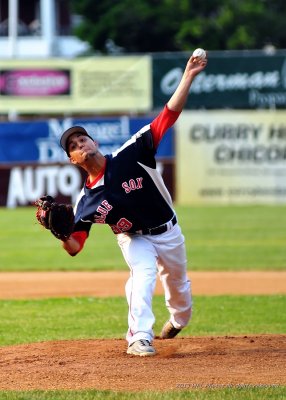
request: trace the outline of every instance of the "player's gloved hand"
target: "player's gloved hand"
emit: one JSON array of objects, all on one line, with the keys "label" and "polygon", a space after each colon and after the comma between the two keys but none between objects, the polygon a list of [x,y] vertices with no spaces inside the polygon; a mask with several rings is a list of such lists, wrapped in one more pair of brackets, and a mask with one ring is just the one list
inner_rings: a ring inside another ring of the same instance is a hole
[{"label": "player's gloved hand", "polygon": [[54,201],[53,197],[49,196],[43,196],[36,201],[35,204],[37,206],[36,217],[38,221],[42,226],[51,231],[54,236],[58,239],[63,241],[67,241],[73,231],[74,223],[74,216],[73,209],[71,205],[63,204],[59,204]]}]

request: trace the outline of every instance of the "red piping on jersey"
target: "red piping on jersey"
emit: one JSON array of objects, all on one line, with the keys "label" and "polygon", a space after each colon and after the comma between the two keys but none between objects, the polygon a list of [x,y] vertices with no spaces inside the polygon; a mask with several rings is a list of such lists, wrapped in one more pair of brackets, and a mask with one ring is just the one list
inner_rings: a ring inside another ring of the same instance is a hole
[{"label": "red piping on jersey", "polygon": [[106,166],[106,160],[105,158],[105,162],[103,167],[99,173],[96,177],[92,182],[90,182],[90,178],[88,175],[86,182],[86,187],[90,189],[91,188],[102,178],[105,172]]},{"label": "red piping on jersey", "polygon": [[164,108],[157,117],[150,124],[153,140],[154,147],[156,150],[162,138],[168,129],[175,123],[178,118],[180,114],[180,112],[174,111],[169,109],[167,105],[166,104]]}]

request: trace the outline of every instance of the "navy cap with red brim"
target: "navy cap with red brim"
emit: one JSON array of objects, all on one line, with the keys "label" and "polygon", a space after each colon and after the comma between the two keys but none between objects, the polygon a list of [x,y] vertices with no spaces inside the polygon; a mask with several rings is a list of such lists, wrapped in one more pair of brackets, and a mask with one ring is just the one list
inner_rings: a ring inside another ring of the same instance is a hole
[{"label": "navy cap with red brim", "polygon": [[68,146],[68,140],[71,135],[77,133],[81,135],[87,136],[93,140],[93,139],[87,132],[83,127],[79,126],[73,126],[66,130],[62,135],[60,140],[60,144],[61,146],[68,155],[69,157]]}]

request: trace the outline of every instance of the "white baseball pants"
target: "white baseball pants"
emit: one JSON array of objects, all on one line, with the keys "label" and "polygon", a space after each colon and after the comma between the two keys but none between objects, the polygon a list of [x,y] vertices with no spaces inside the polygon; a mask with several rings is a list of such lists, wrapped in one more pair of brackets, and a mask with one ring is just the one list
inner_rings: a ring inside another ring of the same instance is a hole
[{"label": "white baseball pants", "polygon": [[151,343],[154,337],[153,326],[155,319],[152,309],[152,299],[156,283],[157,271],[165,293],[165,302],[170,314],[170,320],[176,328],[182,328],[187,325],[191,317],[192,305],[191,284],[187,277],[186,266],[187,264],[184,237],[178,224],[170,228],[167,232],[159,235],[146,235],[122,233],[117,235],[118,243],[122,251],[124,257],[130,269],[130,277],[127,282],[125,287],[127,300],[129,306],[128,321],[128,329],[126,337],[129,345],[138,340],[143,339],[148,339]]}]

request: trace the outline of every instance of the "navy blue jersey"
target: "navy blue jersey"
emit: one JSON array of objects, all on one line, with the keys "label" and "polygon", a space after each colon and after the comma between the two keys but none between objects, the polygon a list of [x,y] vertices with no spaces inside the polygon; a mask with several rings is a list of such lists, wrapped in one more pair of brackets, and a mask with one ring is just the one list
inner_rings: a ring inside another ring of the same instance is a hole
[{"label": "navy blue jersey", "polygon": [[85,185],[81,192],[75,208],[75,231],[88,231],[93,223],[104,223],[110,225],[114,233],[129,232],[133,233],[143,229],[156,227],[169,221],[174,214],[171,197],[165,186],[161,175],[156,169],[155,153],[156,149],[153,143],[151,128],[147,125],[134,135],[120,148],[110,155],[106,155],[106,165],[104,175],[91,189]]}]

